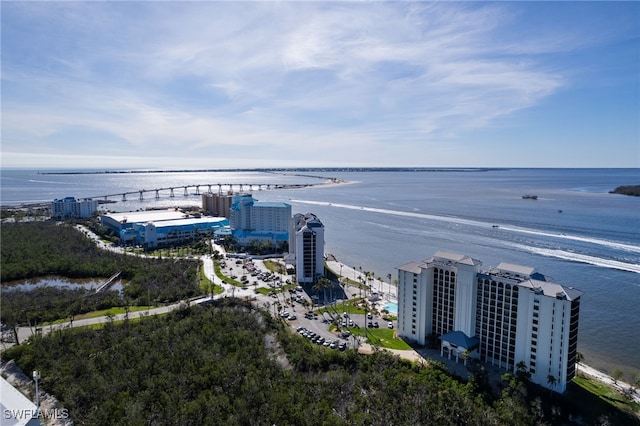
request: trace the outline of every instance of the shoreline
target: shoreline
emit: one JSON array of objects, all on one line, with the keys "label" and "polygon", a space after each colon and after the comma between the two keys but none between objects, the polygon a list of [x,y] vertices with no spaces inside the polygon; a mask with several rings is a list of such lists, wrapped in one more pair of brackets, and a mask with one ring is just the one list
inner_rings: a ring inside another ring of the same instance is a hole
[{"label": "shoreline", "polygon": [[[635,402],[640,403],[640,391],[630,384],[620,380],[615,380],[608,374],[584,363],[580,362],[576,362],[575,366],[576,370],[576,376],[581,373],[613,388],[620,392],[628,395],[635,400]],[[328,269],[338,277],[350,279],[348,275],[340,274],[340,271],[352,273],[356,282],[355,275],[359,277],[364,275],[363,273],[338,261],[334,255],[327,253],[325,262]],[[447,359],[437,356],[438,350],[434,350],[435,357],[425,357],[420,351],[427,353],[428,349],[399,350],[385,349],[405,359],[416,361],[420,359],[428,361],[428,359],[434,359],[441,362]],[[458,364],[444,363],[449,367],[451,372],[459,374],[466,372],[466,367],[463,369],[457,366],[463,364]],[[397,288],[391,284],[386,282],[375,279],[370,283],[380,283],[387,286],[390,296],[392,293],[391,289],[396,288],[396,293],[394,297],[395,302],[397,303]],[[508,371],[500,369],[504,372]]]},{"label": "shoreline", "polygon": [[[325,182],[319,183],[287,184],[278,184],[267,190],[295,189],[310,189],[322,187],[327,188],[357,183],[359,181],[346,181],[339,178],[330,178],[314,176],[305,176],[308,177],[316,177],[325,180]],[[15,204],[4,204],[0,205],[0,210],[11,210],[48,209],[53,201],[29,202],[22,202]],[[125,194],[134,195],[141,193],[150,193],[156,191],[156,189],[145,190],[130,191],[121,193],[102,195],[96,195],[88,197],[76,197],[79,198],[87,198],[97,200],[99,205],[121,203],[126,201],[107,199],[107,197],[113,197]],[[201,185],[194,185],[178,186],[175,188],[187,188],[207,185],[203,184]],[[168,188],[161,188],[157,190],[163,190]],[[197,197],[202,194],[196,194]],[[158,207],[153,208],[158,210]],[[171,206],[167,206],[169,209]]]},{"label": "shoreline", "polygon": [[[406,350],[383,349],[410,361],[419,362],[432,360],[444,362],[450,372],[465,377],[469,374],[467,368],[461,363],[457,363],[439,355],[439,350],[429,349],[425,347]],[[620,380],[614,380],[611,376],[584,363],[576,362],[576,376],[581,373],[590,377],[597,381],[613,388],[619,392],[629,395],[635,402],[640,403],[640,393],[630,384]],[[342,263],[332,254],[327,253],[325,262],[327,268],[340,278],[346,278],[355,281],[365,276],[364,271],[360,271]],[[169,312],[185,303],[205,303],[210,300],[211,296],[197,296],[187,301],[183,300],[164,306],[159,306],[145,310],[131,312],[128,317],[133,318],[139,316],[155,315]],[[44,334],[51,331],[107,322],[110,317],[105,316],[84,319],[68,323],[52,324],[42,328]],[[397,294],[393,292],[398,289],[390,283],[376,278],[369,280],[371,289],[379,288],[381,300],[391,301],[391,297],[397,304]],[[214,284],[219,281],[215,275],[212,261],[207,262],[203,259],[207,276]],[[20,333],[24,340],[34,331],[29,327],[19,327]],[[359,351],[366,354],[374,350],[368,343],[361,347]],[[501,375],[508,370],[496,369],[495,373]],[[226,291],[213,297],[226,297]],[[118,319],[124,318],[124,314],[119,314],[114,317]],[[224,283],[218,284],[226,288]],[[238,293],[244,293],[239,288]],[[356,294],[351,291],[352,297]],[[6,342],[3,346],[7,349]],[[96,242],[100,247],[100,242]],[[104,247],[104,249],[113,249]]]}]

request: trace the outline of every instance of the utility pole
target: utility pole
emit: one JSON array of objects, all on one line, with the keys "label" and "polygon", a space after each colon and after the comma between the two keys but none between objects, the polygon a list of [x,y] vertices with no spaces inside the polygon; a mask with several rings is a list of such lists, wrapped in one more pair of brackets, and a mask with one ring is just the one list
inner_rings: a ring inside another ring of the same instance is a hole
[{"label": "utility pole", "polygon": [[39,371],[35,370],[33,372],[33,378],[35,381],[35,397],[36,413],[36,417],[40,418],[39,417],[39,388],[38,383],[40,378],[40,374]]}]

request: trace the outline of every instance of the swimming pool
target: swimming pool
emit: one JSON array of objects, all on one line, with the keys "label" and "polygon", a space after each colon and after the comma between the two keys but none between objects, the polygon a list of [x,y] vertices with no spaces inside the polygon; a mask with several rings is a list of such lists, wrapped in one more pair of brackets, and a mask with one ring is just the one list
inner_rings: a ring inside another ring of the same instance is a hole
[{"label": "swimming pool", "polygon": [[388,310],[390,314],[397,315],[398,310],[398,306],[397,303],[393,302],[386,302],[386,304],[382,308]]}]

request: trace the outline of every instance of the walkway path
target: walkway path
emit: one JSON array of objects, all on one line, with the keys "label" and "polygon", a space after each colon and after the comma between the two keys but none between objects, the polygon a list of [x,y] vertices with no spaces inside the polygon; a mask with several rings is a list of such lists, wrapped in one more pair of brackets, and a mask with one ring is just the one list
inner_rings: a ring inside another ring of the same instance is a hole
[{"label": "walkway path", "polygon": [[576,366],[577,370],[601,382],[611,386],[617,390],[621,392],[626,393],[632,397],[637,403],[640,403],[640,392],[636,389],[632,388],[630,384],[623,382],[614,380],[613,378],[600,371],[588,366],[588,365],[581,363],[577,363]]},{"label": "walkway path", "polygon": [[[187,304],[199,304],[233,295],[239,298],[250,298],[255,301],[257,306],[262,306],[266,303],[271,303],[274,299],[262,294],[257,294],[250,288],[239,288],[223,282],[215,275],[213,259],[209,256],[201,256],[205,275],[210,280],[216,285],[223,288],[223,292],[212,297],[208,296],[194,298],[187,301],[181,301],[170,305],[153,308],[143,311],[135,311],[128,314],[129,319],[153,315],[164,314]],[[467,369],[462,362],[456,362],[440,356],[439,350],[420,349],[419,351],[413,350],[401,350],[383,349],[410,361],[427,363],[430,358],[444,363],[450,371],[462,377],[466,377],[468,373]],[[581,363],[577,363],[577,369],[601,382],[612,386],[622,392],[626,392],[640,404],[640,393],[636,390],[630,393],[631,385],[615,380],[606,374]],[[123,320],[127,314],[119,314],[112,316],[103,316],[78,320],[42,327],[39,332],[46,334],[57,330]],[[334,260],[327,260],[327,266],[334,272],[348,278],[353,276],[355,281],[364,276],[360,271]],[[395,300],[397,288],[387,282],[375,279],[371,283],[372,287]],[[18,339],[21,343],[34,334],[33,327],[18,327]],[[118,252],[118,248],[107,246],[99,240],[99,238],[85,228],[81,230],[92,238],[103,248]],[[358,351],[362,353],[371,353],[375,350],[370,344],[362,344]],[[359,296],[359,290],[351,286],[351,297]],[[505,372],[497,370],[489,373],[496,375]],[[224,253],[223,247],[215,246],[220,253]]]},{"label": "walkway path", "polygon": [[[366,271],[360,271],[343,264],[336,260],[326,260],[327,268],[336,274],[352,281],[361,282],[361,280],[366,278],[364,272]],[[395,301],[397,294],[397,290],[396,286],[388,282],[375,278],[368,281],[368,283],[373,291],[378,291],[380,294],[382,299],[390,298]],[[353,296],[359,295],[360,289],[355,287],[348,287],[353,290]]]}]

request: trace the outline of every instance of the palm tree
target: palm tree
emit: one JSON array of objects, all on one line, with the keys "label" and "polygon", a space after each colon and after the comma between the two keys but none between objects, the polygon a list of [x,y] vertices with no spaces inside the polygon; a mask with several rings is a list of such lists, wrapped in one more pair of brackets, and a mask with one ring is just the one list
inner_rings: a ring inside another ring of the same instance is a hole
[{"label": "palm tree", "polygon": [[558,380],[555,376],[551,375],[548,375],[547,380],[547,382],[550,386],[550,396],[552,396],[552,392],[554,387],[555,387],[558,382]]},{"label": "palm tree", "polygon": [[367,283],[367,284],[365,288],[365,298],[366,296],[366,291],[368,287],[369,291],[369,292],[371,296],[372,286],[368,283],[373,280],[374,275],[373,272],[365,271],[365,276]]},{"label": "palm tree", "polygon": [[516,377],[521,380],[523,381],[527,381],[531,377],[531,373],[528,370],[527,364],[523,361],[521,361],[516,364]]},{"label": "palm tree", "polygon": [[320,277],[316,282],[313,287],[313,288],[317,293],[321,288],[323,291],[323,299],[325,305],[326,303],[326,289],[330,287],[332,282],[328,279],[324,277]]},{"label": "palm tree", "polygon": [[471,352],[467,349],[464,349],[464,351],[462,351],[461,356],[463,359],[464,366],[466,366],[467,365],[467,361],[470,357],[471,356]]}]

